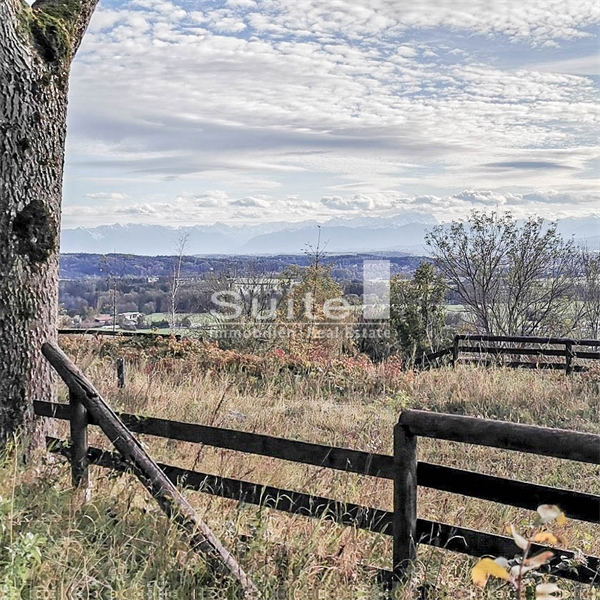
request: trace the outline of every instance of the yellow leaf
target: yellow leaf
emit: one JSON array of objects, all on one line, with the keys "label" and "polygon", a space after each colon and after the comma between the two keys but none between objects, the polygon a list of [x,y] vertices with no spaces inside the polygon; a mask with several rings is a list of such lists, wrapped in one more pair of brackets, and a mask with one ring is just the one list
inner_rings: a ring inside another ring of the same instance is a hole
[{"label": "yellow leaf", "polygon": [[509,581],[510,577],[506,570],[500,565],[489,558],[483,558],[472,568],[472,578],[473,584],[483,588],[486,584],[489,577],[491,576]]},{"label": "yellow leaf", "polygon": [[522,536],[516,531],[513,525],[510,525],[510,529],[512,534],[512,536],[517,546],[523,550],[527,549],[529,545],[529,542]]},{"label": "yellow leaf", "polygon": [[558,525],[564,525],[567,521],[565,514],[561,511],[559,507],[555,505],[544,504],[537,507],[537,511],[539,516],[539,520],[541,524],[545,524],[556,520]]},{"label": "yellow leaf", "polygon": [[551,559],[554,555],[554,553],[550,551],[544,551],[539,554],[525,560],[523,564],[529,567],[533,568],[537,568],[543,565]]},{"label": "yellow leaf", "polygon": [[543,544],[548,544],[555,545],[559,543],[559,539],[554,535],[551,532],[543,531],[535,534],[532,541]]}]

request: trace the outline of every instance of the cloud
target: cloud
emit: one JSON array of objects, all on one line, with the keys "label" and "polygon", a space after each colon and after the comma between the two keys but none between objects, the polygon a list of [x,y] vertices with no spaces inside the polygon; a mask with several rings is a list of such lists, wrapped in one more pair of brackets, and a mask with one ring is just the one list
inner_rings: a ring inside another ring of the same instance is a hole
[{"label": "cloud", "polygon": [[576,39],[590,34],[585,30],[599,20],[599,12],[595,3],[588,0],[568,0],[558,3],[549,3],[545,0],[530,0],[526,3],[510,0],[499,3],[482,0],[423,0],[409,5],[392,0],[362,0],[359,5],[355,0],[340,0],[334,4],[325,3],[320,0],[283,0],[279,3],[280,11],[275,10],[268,20],[259,13],[251,13],[249,19],[254,27],[281,35],[313,32],[324,38],[341,35],[347,38],[381,36],[394,36],[411,29],[448,28],[484,36],[501,35],[513,40],[524,40],[536,45],[559,39]]},{"label": "cloud", "polygon": [[97,192],[85,194],[85,198],[96,200],[104,200],[116,202],[126,200],[129,196],[126,194],[114,192]]},{"label": "cloud", "polygon": [[143,202],[131,202],[122,204],[107,212],[103,204],[92,198],[89,205],[64,208],[65,227],[113,224],[116,217],[121,222],[173,225],[211,224],[219,221],[229,223],[265,223],[281,221],[293,222],[310,220],[324,221],[330,218],[348,215],[393,216],[408,211],[428,212],[444,222],[466,215],[473,209],[483,210],[510,209],[517,217],[526,217],[532,214],[538,214],[549,219],[567,216],[571,214],[585,215],[598,210],[600,203],[600,193],[580,194],[562,192],[555,190],[537,190],[524,193],[511,190],[471,189],[445,195],[406,195],[392,191],[371,196],[360,194],[345,196],[327,196],[316,202],[296,195],[277,197],[249,196],[232,200],[223,190],[215,190],[194,194],[188,193],[169,199],[162,198]]},{"label": "cloud", "polygon": [[397,192],[383,192],[371,195],[361,194],[357,194],[348,197],[336,196],[325,196],[321,199],[321,203],[326,207],[332,210],[339,211],[348,211],[352,212],[361,211],[387,211],[400,208],[411,202],[406,196]]},{"label": "cloud", "polygon": [[246,208],[250,207],[255,208],[269,208],[271,204],[267,197],[257,197],[249,196],[232,202],[231,203],[232,206],[236,206]]},{"label": "cloud", "polygon": [[587,203],[600,202],[600,194],[587,194],[584,196],[550,190],[546,192],[539,191],[513,196],[513,201],[525,204],[532,202],[570,206],[569,205],[577,204],[582,201]]},{"label": "cloud", "polygon": [[472,204],[475,205],[481,204],[491,206],[499,206],[506,203],[506,196],[503,194],[486,190],[465,190],[453,196],[459,200],[463,200]]},{"label": "cloud", "polygon": [[531,65],[530,70],[535,71],[568,74],[584,76],[591,76],[600,77],[600,55],[596,51],[595,53],[584,56],[559,60],[555,60],[544,62],[538,62]]},{"label": "cloud", "polygon": [[366,210],[373,207],[373,203],[370,198],[357,195],[351,198],[345,198],[338,196],[326,196],[321,199],[322,204],[327,207],[334,210],[340,210],[344,211],[361,209]]},{"label": "cloud", "polygon": [[[342,212],[394,211],[417,201],[441,211],[465,211],[469,206],[501,203],[490,197],[457,198],[460,190],[512,189],[520,192],[549,188],[576,195],[584,205],[597,182],[586,174],[597,152],[598,82],[589,77],[600,15],[596,3],[586,0],[566,0],[550,5],[546,0],[488,2],[481,0],[427,0],[408,6],[395,0],[336,0],[335,4],[314,0],[218,0],[203,4],[201,12],[188,1],[137,0],[98,9],[73,67],[70,91],[66,208],[88,194],[102,194],[105,189],[121,189],[122,201],[142,214],[153,193],[170,205],[174,198],[191,211],[190,218],[205,219],[208,212],[223,218],[293,218]],[[179,217],[185,213],[163,208],[158,213]],[[219,197],[194,190],[222,190]],[[296,202],[283,198],[296,195]]]},{"label": "cloud", "polygon": [[196,195],[189,195],[180,197],[179,200],[191,200],[196,207],[222,207],[227,205],[230,201],[227,193],[221,190],[210,190],[202,194]]},{"label": "cloud", "polygon": [[488,163],[482,166],[494,168],[505,169],[534,170],[541,169],[545,170],[562,169],[572,169],[572,167],[555,162],[545,161],[500,161],[502,162]]}]

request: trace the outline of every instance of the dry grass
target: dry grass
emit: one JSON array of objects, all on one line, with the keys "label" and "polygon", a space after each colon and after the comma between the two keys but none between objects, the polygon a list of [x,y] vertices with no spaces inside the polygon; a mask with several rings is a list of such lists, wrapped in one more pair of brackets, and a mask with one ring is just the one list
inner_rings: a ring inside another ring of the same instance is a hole
[{"label": "dry grass", "polygon": [[[126,390],[116,388],[113,345],[109,353],[101,342],[62,341],[66,349],[116,410],[391,454],[393,426],[403,408],[418,408],[600,433],[600,393],[597,373],[566,377],[560,373],[459,368],[388,376],[375,372],[349,382],[333,381],[324,371],[299,374],[275,369],[253,374],[236,369],[210,370],[195,355],[158,361],[147,355],[132,362],[133,351],[123,350],[129,357]],[[185,597],[196,586],[209,586],[200,561],[192,556],[129,476],[114,477],[95,467],[93,501],[80,512],[70,509],[67,466],[47,466],[42,478],[31,479],[31,474],[17,476],[13,488],[23,495],[23,502],[37,497],[37,516],[62,538],[32,573],[37,586],[46,578],[59,590],[79,581],[96,581],[91,585],[127,589],[129,594],[142,593],[153,580]],[[330,598],[376,597],[372,567],[390,567],[391,545],[388,538],[325,522],[247,506],[203,494],[190,494],[190,499],[227,546],[233,549],[267,597]],[[387,509],[392,506],[390,481],[145,436],[143,440],[156,460],[202,471]],[[600,467],[432,440],[419,441],[419,459],[499,475],[600,494]],[[533,517],[531,512],[426,489],[419,489],[419,516],[501,534],[506,522],[525,525]],[[418,565],[410,587],[398,593],[400,597],[415,597],[416,589],[426,583],[435,586],[439,594],[457,597],[469,588],[470,558],[421,546]],[[571,520],[562,532],[567,546],[600,555],[600,527]],[[90,543],[90,528],[106,537],[99,548],[97,536]],[[34,486],[41,486],[50,499],[41,500]],[[586,594],[584,586],[568,586],[574,594]],[[94,433],[91,443],[106,447],[100,435]]]}]

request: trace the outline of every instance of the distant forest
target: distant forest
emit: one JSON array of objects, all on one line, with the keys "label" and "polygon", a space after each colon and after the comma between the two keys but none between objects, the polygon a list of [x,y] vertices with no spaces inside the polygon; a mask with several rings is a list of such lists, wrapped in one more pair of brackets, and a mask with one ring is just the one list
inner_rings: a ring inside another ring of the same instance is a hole
[{"label": "distant forest", "polygon": [[[171,277],[177,256],[144,256],[125,254],[61,254],[60,259],[60,279],[65,280],[76,280],[90,278],[102,278],[117,277],[124,278]],[[182,258],[181,277],[200,277],[210,272],[231,274],[242,277],[258,274],[278,274],[291,265],[308,266],[314,258],[308,254],[294,255],[252,256],[186,256]],[[331,266],[331,275],[337,280],[362,278],[362,266],[364,260],[390,260],[392,275],[401,273],[412,274],[425,257],[396,254],[371,253],[360,254],[324,255],[321,263]]]},{"label": "distant forest", "polygon": [[[59,300],[63,316],[91,319],[94,314],[137,312],[146,315],[169,312],[171,305],[174,273],[179,261],[178,256],[143,256],[120,254],[63,254],[60,259]],[[215,288],[215,281],[277,277],[292,265],[307,268],[315,258],[309,255],[279,255],[275,256],[236,256],[211,257],[182,256],[179,277],[182,286],[177,293],[177,306],[180,313],[201,313],[212,309],[210,297]],[[411,277],[424,257],[374,254],[333,255],[320,258],[321,264],[326,265],[332,278],[337,281],[344,294],[362,295],[363,260],[390,260],[391,275],[404,274]]]}]

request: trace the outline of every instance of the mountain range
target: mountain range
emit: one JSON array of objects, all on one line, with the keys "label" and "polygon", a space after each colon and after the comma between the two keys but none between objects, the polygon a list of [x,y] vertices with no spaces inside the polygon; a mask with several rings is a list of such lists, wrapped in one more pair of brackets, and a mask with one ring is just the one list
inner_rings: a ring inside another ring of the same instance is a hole
[{"label": "mountain range", "polygon": [[[153,256],[178,254],[178,244],[183,234],[187,236],[185,255],[246,255],[299,254],[318,245],[328,253],[361,252],[400,252],[419,255],[426,254],[425,233],[439,223],[431,214],[411,212],[387,217],[335,218],[320,224],[316,221],[288,222],[274,222],[255,225],[229,225],[222,223],[177,228],[159,225],[119,224],[89,228],[64,229],[61,233],[61,253],[122,253]],[[558,230],[566,238],[573,238],[577,243],[586,245],[591,249],[600,250],[600,215],[558,220]]]},{"label": "mountain range", "polygon": [[185,253],[190,255],[267,254],[300,254],[308,248],[319,246],[329,252],[401,251],[408,253],[422,253],[423,239],[426,230],[436,225],[437,221],[433,216],[422,213],[405,213],[389,217],[365,217],[349,219],[335,218],[320,224],[316,221],[288,222],[274,222],[256,225],[228,225],[221,223],[176,228],[158,225],[119,224],[89,228],[64,229],[61,233],[61,253],[128,253],[142,255],[172,255],[177,253],[177,245],[183,234],[187,236]]}]

